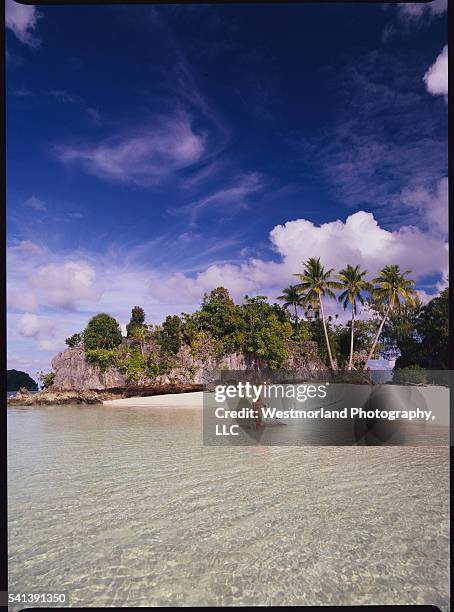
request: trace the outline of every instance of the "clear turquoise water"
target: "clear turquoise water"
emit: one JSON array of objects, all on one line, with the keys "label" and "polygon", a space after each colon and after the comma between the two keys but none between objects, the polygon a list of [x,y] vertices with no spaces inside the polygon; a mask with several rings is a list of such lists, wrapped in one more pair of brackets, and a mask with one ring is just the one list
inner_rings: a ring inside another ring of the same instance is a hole
[{"label": "clear turquoise water", "polygon": [[68,592],[71,605],[88,606],[204,605],[435,604],[447,610],[449,597],[449,457],[447,448],[351,447],[248,447],[222,448],[201,446],[201,412],[189,409],[111,408],[100,406],[8,408],[9,436],[8,463],[10,592]]}]

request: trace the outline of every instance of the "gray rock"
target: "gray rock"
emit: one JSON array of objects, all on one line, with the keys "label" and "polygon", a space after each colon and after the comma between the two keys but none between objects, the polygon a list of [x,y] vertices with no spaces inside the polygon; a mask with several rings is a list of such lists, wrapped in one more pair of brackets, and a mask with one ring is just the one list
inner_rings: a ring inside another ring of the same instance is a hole
[{"label": "gray rock", "polygon": [[68,348],[54,357],[52,361],[52,367],[55,372],[55,378],[52,387],[53,390],[63,391],[68,390],[100,390],[110,388],[123,387],[127,385],[127,377],[115,368],[109,368],[106,372],[102,372],[101,369],[88,363],[85,358],[84,347],[79,347]]},{"label": "gray rock", "polygon": [[[208,385],[213,376],[213,372],[221,370],[263,372],[268,370],[267,362],[263,359],[247,354],[229,354],[219,359],[207,348],[204,352],[194,355],[189,346],[182,346],[175,359],[175,365],[169,372],[154,379],[145,379],[141,382],[141,386],[153,385],[198,384]],[[97,391],[116,388],[136,387],[138,385],[128,380],[127,376],[116,368],[109,368],[104,372],[96,366],[90,364],[86,361],[83,345],[67,349],[55,356],[51,363],[55,373],[55,377],[51,390],[56,391]],[[310,342],[303,349],[290,357],[285,369],[297,374],[298,372],[315,373],[326,370],[326,367],[316,355]],[[151,348],[146,346],[145,353]]]}]

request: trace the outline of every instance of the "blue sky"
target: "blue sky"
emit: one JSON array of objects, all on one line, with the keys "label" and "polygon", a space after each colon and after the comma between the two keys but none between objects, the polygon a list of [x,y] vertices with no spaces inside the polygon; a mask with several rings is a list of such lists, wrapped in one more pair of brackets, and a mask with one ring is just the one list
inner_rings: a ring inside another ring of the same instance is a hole
[{"label": "blue sky", "polygon": [[125,325],[132,305],[144,306],[149,322],[159,322],[166,314],[194,310],[206,290],[223,283],[238,300],[244,293],[276,296],[309,255],[321,256],[328,267],[360,262],[372,275],[387,262],[411,268],[424,300],[444,286],[447,272],[447,28],[445,0],[423,5],[295,5],[103,6],[29,7],[7,0],[7,165],[9,365],[35,374],[38,369],[49,370],[51,357],[64,347],[64,337],[83,328],[91,314],[107,310]]}]

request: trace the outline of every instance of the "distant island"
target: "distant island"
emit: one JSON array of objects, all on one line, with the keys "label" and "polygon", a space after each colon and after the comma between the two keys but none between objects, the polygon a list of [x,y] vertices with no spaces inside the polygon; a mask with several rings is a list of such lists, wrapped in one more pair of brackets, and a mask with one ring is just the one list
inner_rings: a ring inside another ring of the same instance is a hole
[{"label": "distant island", "polygon": [[38,391],[38,384],[25,372],[12,369],[7,371],[7,392],[12,392],[17,391],[21,388],[24,388],[30,391]]},{"label": "distant island", "polygon": [[[408,270],[403,271],[396,265],[385,266],[374,279],[367,280],[367,272],[359,267],[349,265],[336,273],[321,264],[320,259],[311,258],[306,261],[295,285],[284,288],[280,296],[245,296],[241,304],[236,304],[225,287],[218,287],[203,296],[201,307],[191,314],[169,315],[161,325],[147,324],[144,308],[134,306],[123,338],[118,320],[106,313],[99,313],[90,319],[85,329],[66,339],[67,348],[52,360],[53,371],[39,374],[44,391],[27,401],[31,403],[94,402],[109,398],[106,392],[124,395],[161,393],[163,389],[181,392],[206,384],[205,374],[211,370],[285,371],[310,377],[324,372],[331,375],[353,371],[366,371],[370,360],[379,357],[395,361],[394,382],[430,383],[430,370],[446,370],[448,366],[448,288],[425,304],[420,302]],[[338,322],[339,314],[325,315],[326,298],[335,299],[347,314],[345,323]],[[368,313],[367,319],[358,317],[360,307]]]}]

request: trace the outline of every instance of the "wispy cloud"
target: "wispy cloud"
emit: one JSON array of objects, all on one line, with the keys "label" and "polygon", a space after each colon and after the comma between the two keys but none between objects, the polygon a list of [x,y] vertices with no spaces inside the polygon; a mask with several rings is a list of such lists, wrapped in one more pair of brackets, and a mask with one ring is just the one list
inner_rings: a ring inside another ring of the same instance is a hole
[{"label": "wispy cloud", "polygon": [[221,207],[226,207],[226,213],[230,215],[248,206],[248,197],[264,188],[265,182],[264,175],[257,172],[250,172],[248,173],[242,173],[236,177],[227,185],[185,206],[168,210],[174,214],[189,214],[191,221],[191,225],[195,223],[199,215],[204,211],[208,209],[212,210]]},{"label": "wispy cloud", "polygon": [[396,9],[400,18],[415,23],[421,23],[421,21],[428,21],[435,17],[444,13],[447,11],[447,0],[434,0],[430,2],[410,3],[400,3],[396,5]]},{"label": "wispy cloud", "polygon": [[426,229],[432,233],[437,233],[443,236],[447,236],[448,232],[448,178],[444,177],[438,183],[434,189],[430,191],[423,187],[409,188],[402,190],[401,199],[404,204],[415,210],[418,214],[418,219],[425,222]]},{"label": "wispy cloud", "polygon": [[10,29],[21,42],[31,47],[38,47],[41,41],[36,37],[35,32],[36,26],[38,21],[42,15],[35,6],[19,4],[13,0],[6,0],[5,9],[5,26]]},{"label": "wispy cloud", "polygon": [[24,206],[28,207],[40,212],[43,212],[47,211],[47,206],[45,202],[41,199],[33,195],[24,202]]},{"label": "wispy cloud", "polygon": [[[150,26],[150,20],[163,38],[163,43],[168,49],[170,61],[164,65],[154,68],[159,88],[150,95],[148,91],[143,92],[144,101],[150,108],[148,115],[141,108],[136,114],[136,124],[125,128],[121,118],[111,117],[111,125],[117,125],[109,136],[97,142],[62,143],[55,148],[58,158],[64,163],[78,166],[87,172],[103,180],[134,184],[144,187],[152,187],[177,174],[185,186],[196,185],[209,178],[220,154],[224,151],[229,139],[229,130],[224,121],[209,102],[199,86],[190,64],[182,51],[172,30],[156,10],[147,10],[146,23]],[[91,107],[87,111],[96,124],[99,119],[99,111]]]},{"label": "wispy cloud", "polygon": [[[263,293],[271,297],[277,295],[280,288],[294,280],[293,274],[300,269],[303,261],[310,256],[320,256],[326,266],[338,269],[349,263],[357,263],[366,269],[372,277],[380,268],[389,263],[395,263],[412,270],[414,278],[421,279],[429,275],[442,275],[447,266],[447,252],[444,240],[426,233],[415,227],[408,226],[392,231],[382,228],[371,213],[360,211],[349,216],[345,222],[338,220],[318,225],[306,219],[299,219],[274,227],[269,236],[272,247],[278,257],[278,261],[255,258],[245,259],[243,263],[235,264],[230,263],[209,265],[195,276],[190,276],[179,271],[164,277],[157,275],[150,287],[152,295],[163,302],[197,302],[203,293],[218,285],[226,286],[238,300],[246,293],[252,294]],[[428,251],[432,257],[427,258]]]},{"label": "wispy cloud", "polygon": [[64,90],[60,90],[56,89],[58,90],[50,90],[48,94],[66,103],[70,103],[74,102],[74,96],[68,92]]},{"label": "wispy cloud", "polygon": [[182,110],[173,115],[156,118],[152,123],[119,133],[96,144],[75,146],[65,145],[57,147],[56,152],[60,160],[67,164],[77,164],[89,173],[102,179],[145,186],[155,185],[177,171],[198,164],[208,152],[208,140],[206,134],[194,128],[190,117]]},{"label": "wispy cloud", "polygon": [[416,29],[420,29],[429,25],[437,18],[446,13],[447,9],[447,0],[433,0],[429,2],[409,3],[398,3],[394,5],[384,5],[384,8],[389,8],[391,13],[395,15],[395,19],[389,22],[384,29],[381,40],[385,43],[399,35],[407,35]]},{"label": "wispy cloud", "polygon": [[315,162],[334,188],[341,201],[350,206],[365,207],[385,214],[388,224],[414,221],[415,210],[406,206],[401,197],[404,190],[424,190],[429,193],[435,191],[439,182],[447,173],[446,117],[441,113],[435,112],[433,107],[438,102],[427,103],[427,96],[421,86],[421,73],[417,66],[408,67],[404,62],[386,53],[373,52],[363,57],[346,68],[340,75],[344,82],[344,94],[339,96],[339,114],[335,124],[326,128],[325,137],[304,148],[308,162]]}]

